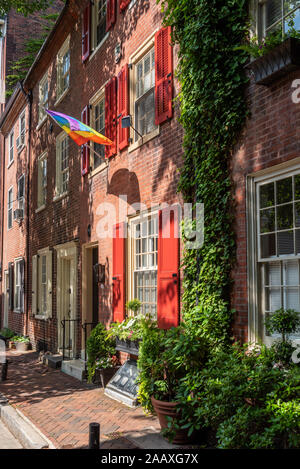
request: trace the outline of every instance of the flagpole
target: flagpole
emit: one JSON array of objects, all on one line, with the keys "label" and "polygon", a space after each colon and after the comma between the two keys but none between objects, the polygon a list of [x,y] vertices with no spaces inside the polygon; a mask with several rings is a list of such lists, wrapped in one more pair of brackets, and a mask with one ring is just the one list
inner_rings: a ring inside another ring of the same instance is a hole
[{"label": "flagpole", "polygon": [[83,145],[86,146],[88,148],[101,159],[104,157],[102,156],[98,153],[91,147],[86,143]]}]

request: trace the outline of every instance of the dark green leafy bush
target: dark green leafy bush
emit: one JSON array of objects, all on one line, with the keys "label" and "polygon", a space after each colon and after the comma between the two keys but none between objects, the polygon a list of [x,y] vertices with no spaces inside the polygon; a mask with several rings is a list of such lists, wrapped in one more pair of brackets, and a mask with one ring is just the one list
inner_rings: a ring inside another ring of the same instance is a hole
[{"label": "dark green leafy bush", "polygon": [[88,381],[91,382],[94,375],[98,360],[111,357],[115,352],[115,345],[114,340],[108,337],[108,332],[103,324],[99,323],[92,331],[87,341],[87,345],[86,347],[88,359],[87,362],[88,377]]}]

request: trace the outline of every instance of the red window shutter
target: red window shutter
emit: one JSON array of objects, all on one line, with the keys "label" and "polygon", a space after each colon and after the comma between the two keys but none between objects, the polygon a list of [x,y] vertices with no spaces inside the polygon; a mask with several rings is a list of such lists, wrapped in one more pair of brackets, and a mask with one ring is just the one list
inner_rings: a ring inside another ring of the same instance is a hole
[{"label": "red window shutter", "polygon": [[106,31],[108,31],[116,21],[116,1],[114,0],[107,0],[106,11]]},{"label": "red window shutter", "polygon": [[168,119],[172,117],[173,113],[172,103],[173,87],[173,49],[171,43],[171,27],[162,28],[162,29],[155,34],[155,124],[158,125],[164,122]]},{"label": "red window shutter", "polygon": [[114,226],[113,237],[113,321],[118,322],[122,322],[125,318],[125,239],[125,235],[126,223],[120,223]]},{"label": "red window shutter", "polygon": [[116,86],[117,80],[114,76],[105,87],[105,135],[114,142],[114,145],[105,147],[105,157],[110,158],[116,154],[116,144],[117,122],[117,105]]},{"label": "red window shutter", "polygon": [[91,12],[91,8],[90,1],[87,6],[84,10],[82,20],[82,62],[83,62],[89,57],[90,53],[90,26]]},{"label": "red window shutter", "polygon": [[[81,150],[81,171],[83,176],[87,174],[89,172],[90,160],[90,150],[86,146],[82,145]],[[89,125],[89,108],[87,105],[83,110],[81,114],[81,121],[85,124]]]},{"label": "red window shutter", "polygon": [[118,144],[119,150],[122,150],[128,146],[129,132],[129,128],[122,128],[122,118],[130,113],[128,107],[129,103],[128,96],[128,65],[125,65],[122,69],[118,76],[118,114],[119,118],[118,125]]},{"label": "red window shutter", "polygon": [[158,254],[158,274],[157,283],[158,287],[157,298],[158,298],[157,311],[158,327],[165,329],[178,326],[179,322],[179,239],[178,235],[179,231],[179,213],[177,205],[174,213],[172,209],[159,210]]},{"label": "red window shutter", "polygon": [[124,11],[127,7],[129,4],[131,0],[119,0],[119,4],[120,12]]}]

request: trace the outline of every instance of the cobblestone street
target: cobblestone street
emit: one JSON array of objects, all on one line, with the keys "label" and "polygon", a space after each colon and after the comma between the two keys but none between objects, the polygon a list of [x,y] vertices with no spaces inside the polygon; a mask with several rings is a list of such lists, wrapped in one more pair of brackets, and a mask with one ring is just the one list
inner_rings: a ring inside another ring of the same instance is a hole
[{"label": "cobblestone street", "polygon": [[132,409],[105,396],[102,388],[87,385],[57,370],[50,369],[38,362],[38,354],[34,352],[21,353],[14,351],[8,351],[8,381],[0,383],[0,390],[8,399],[10,404],[17,408],[35,424],[48,439],[52,441],[56,448],[87,448],[89,423],[94,422],[100,423],[101,439],[101,448],[106,449],[131,449],[139,447],[129,440],[131,432],[136,432],[151,428],[154,434],[158,434],[160,426],[157,419],[152,417],[146,417],[141,408]]}]

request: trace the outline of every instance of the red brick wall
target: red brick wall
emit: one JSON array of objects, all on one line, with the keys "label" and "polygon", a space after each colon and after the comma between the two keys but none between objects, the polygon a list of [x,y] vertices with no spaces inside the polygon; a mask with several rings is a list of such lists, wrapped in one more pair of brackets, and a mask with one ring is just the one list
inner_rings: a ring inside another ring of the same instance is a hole
[{"label": "red brick wall", "polygon": [[[129,61],[130,55],[157,29],[161,28],[161,18],[160,7],[155,0],[151,0],[149,4],[138,1],[133,8],[120,15],[117,7],[117,20],[104,44],[90,60],[83,65],[81,59],[81,14],[76,24],[66,23],[64,37],[54,38],[51,47],[52,61],[43,63],[33,90],[33,119],[32,126],[35,130],[32,135],[30,233],[31,242],[30,259],[40,249],[48,246],[52,248],[56,245],[77,239],[79,243],[77,315],[81,313],[81,264],[81,245],[88,242],[98,241],[96,229],[99,218],[96,212],[98,206],[102,201],[111,202],[117,209],[119,204],[118,197],[109,193],[107,185],[117,178],[117,189],[119,194],[129,194],[131,201],[141,201],[147,205],[164,202],[174,203],[180,200],[176,192],[181,154],[182,130],[177,121],[178,109],[174,118],[161,125],[160,135],[129,154],[127,148],[110,160],[108,169],[99,173],[92,178],[81,176],[80,148],[69,139],[70,180],[68,197],[53,203],[55,187],[56,150],[55,145],[56,136],[62,131],[55,123],[51,134],[49,119],[38,129],[38,81],[49,67],[50,84],[49,97],[49,108],[79,118],[83,109],[89,102],[92,96]],[[112,318],[112,239],[99,240],[99,262],[107,265],[107,275],[104,290],[99,290],[99,320],[107,324]],[[55,107],[56,93],[56,53],[71,29],[71,65],[70,90],[61,102]],[[48,152],[48,195],[46,208],[39,213],[35,213],[37,193],[37,158],[46,148]],[[55,348],[57,319],[56,302],[56,255],[54,251],[52,300],[53,310],[52,319],[47,321],[46,334],[50,336],[51,347]],[[29,318],[29,332],[33,341],[42,340],[45,332],[45,321]],[[117,65],[114,61],[114,46],[122,39],[123,57]],[[87,234],[88,223],[92,228],[91,238]],[[136,182],[133,192],[131,176]],[[29,316],[31,309],[31,298],[29,298]],[[178,84],[175,83],[175,95],[178,91]],[[86,2],[82,2],[82,11]],[[124,177],[118,177],[121,171]]]},{"label": "red brick wall", "polygon": [[294,79],[300,78],[300,72],[295,72],[282,79],[275,82],[269,87],[255,85],[252,81],[248,91],[248,96],[250,105],[251,117],[248,121],[242,137],[233,155],[231,163],[232,175],[234,186],[236,222],[235,226],[237,247],[237,262],[233,274],[234,285],[232,295],[232,305],[237,311],[235,320],[234,329],[236,337],[246,342],[248,335],[247,272],[247,245],[246,222],[246,175],[277,165],[299,156],[300,149],[299,132],[300,105],[292,103],[292,94],[294,90],[291,86]]}]

